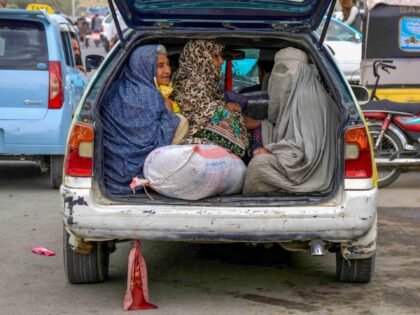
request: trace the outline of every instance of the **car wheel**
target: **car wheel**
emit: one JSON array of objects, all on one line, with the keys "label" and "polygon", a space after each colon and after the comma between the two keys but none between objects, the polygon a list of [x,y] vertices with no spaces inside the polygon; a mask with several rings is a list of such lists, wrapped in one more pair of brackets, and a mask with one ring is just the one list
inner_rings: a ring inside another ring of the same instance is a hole
[{"label": "car wheel", "polygon": [[52,188],[57,189],[59,188],[62,182],[63,174],[63,170],[64,156],[62,155],[52,155],[50,158],[50,180]]},{"label": "car wheel", "polygon": [[362,283],[366,283],[370,282],[374,272],[375,262],[375,253],[372,257],[364,259],[350,259],[346,260],[342,255],[340,250],[336,254],[336,276],[339,281],[344,282]]},{"label": "car wheel", "polygon": [[80,254],[72,250],[72,249],[69,243],[69,234],[64,227],[63,232],[63,241],[64,263],[66,276],[69,282],[73,284],[91,284],[103,282],[108,279],[109,261],[109,253],[107,250],[107,242],[90,242],[92,246],[92,250],[87,254]]},{"label": "car wheel", "polygon": [[[394,134],[391,130],[387,130],[384,135],[381,143],[378,149],[374,151],[375,158],[387,158],[394,153],[403,150],[403,145],[397,135]],[[389,185],[398,179],[401,174],[401,171],[394,167],[378,167],[378,185],[380,189]],[[379,134],[380,134],[381,130],[380,126],[369,126],[369,130],[372,138],[373,144],[374,145]]]}]

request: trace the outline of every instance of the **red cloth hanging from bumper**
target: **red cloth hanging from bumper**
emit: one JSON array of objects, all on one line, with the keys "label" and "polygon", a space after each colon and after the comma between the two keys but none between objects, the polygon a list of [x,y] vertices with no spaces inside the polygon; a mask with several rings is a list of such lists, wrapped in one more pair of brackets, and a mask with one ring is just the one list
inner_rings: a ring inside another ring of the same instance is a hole
[{"label": "red cloth hanging from bumper", "polygon": [[147,274],[147,268],[143,257],[140,250],[140,241],[136,240],[134,243],[134,247],[131,251],[129,257],[127,283],[127,289],[125,297],[123,306],[124,310],[138,310],[155,309],[158,307],[149,303],[148,287]]}]

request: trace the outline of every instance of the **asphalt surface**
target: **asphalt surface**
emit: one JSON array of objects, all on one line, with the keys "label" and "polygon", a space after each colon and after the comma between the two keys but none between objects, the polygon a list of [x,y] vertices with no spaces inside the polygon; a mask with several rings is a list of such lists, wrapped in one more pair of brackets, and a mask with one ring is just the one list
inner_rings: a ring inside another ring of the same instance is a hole
[{"label": "asphalt surface", "polygon": [[[419,187],[420,173],[404,174],[396,183],[379,192],[379,232],[375,275],[371,283],[365,285],[340,283],[335,280],[335,257],[331,254],[321,257],[313,257],[305,253],[287,253],[275,246],[270,248],[232,244],[206,245],[169,242],[144,242],[142,250],[149,268],[149,286],[151,302],[157,304],[159,309],[155,311],[147,311],[147,314],[356,314],[420,314],[420,255],[418,250],[420,243],[420,192]],[[62,225],[59,213],[59,191],[50,189],[48,175],[40,173],[39,168],[33,163],[0,162],[0,305],[0,314],[124,314],[122,303],[126,288],[127,259],[131,243],[118,244],[118,249],[110,258],[110,278],[107,282],[96,285],[70,285],[65,278],[63,264],[62,237]],[[31,247],[43,246],[57,252],[56,256],[49,257],[32,254]],[[96,48],[92,47],[84,49],[83,54],[105,54],[102,48]]]},{"label": "asphalt surface", "polygon": [[[420,200],[419,188],[420,173],[406,174],[390,187],[380,191],[379,207],[379,232],[376,271],[372,282],[366,285],[338,283],[335,279],[335,257],[331,254],[321,257],[313,257],[305,253],[286,253],[277,248],[251,247],[243,245],[205,245],[168,242],[144,242],[143,251],[149,270],[149,286],[151,301],[160,307],[155,311],[147,311],[148,314],[362,314],[416,314],[420,312],[419,240]],[[62,239],[62,225],[59,213],[59,191],[50,189],[48,174],[41,174],[37,165],[29,163],[0,162],[0,244],[1,248],[0,273],[0,314],[124,314],[122,303],[126,287],[127,259],[131,243],[119,244],[116,252],[110,256],[110,281],[96,285],[70,285],[65,278],[63,264]],[[31,247],[42,246],[57,252],[56,256],[49,257],[32,254]]]}]

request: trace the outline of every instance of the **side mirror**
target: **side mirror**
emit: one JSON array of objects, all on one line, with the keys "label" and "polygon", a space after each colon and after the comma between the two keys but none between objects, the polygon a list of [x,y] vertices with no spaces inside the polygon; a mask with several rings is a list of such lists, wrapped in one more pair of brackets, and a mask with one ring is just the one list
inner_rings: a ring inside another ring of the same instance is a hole
[{"label": "side mirror", "polygon": [[100,65],[105,58],[106,57],[104,57],[100,55],[87,55],[85,59],[85,63],[87,71],[91,71],[93,69],[98,69]]},{"label": "side mirror", "polygon": [[361,36],[360,36],[357,32],[354,36],[355,41],[358,43],[360,43],[362,40]]},{"label": "side mirror", "polygon": [[363,105],[369,102],[370,98],[369,92],[366,87],[356,85],[352,85],[351,87],[356,98],[359,104],[359,105]]}]

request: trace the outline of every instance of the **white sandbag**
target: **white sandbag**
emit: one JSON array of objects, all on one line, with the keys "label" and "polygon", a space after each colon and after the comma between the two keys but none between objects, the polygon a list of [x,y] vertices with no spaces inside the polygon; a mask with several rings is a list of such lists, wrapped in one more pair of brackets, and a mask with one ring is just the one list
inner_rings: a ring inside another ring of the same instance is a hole
[{"label": "white sandbag", "polygon": [[242,160],[218,146],[212,145],[203,145],[173,145],[157,148],[148,155],[143,168],[145,181],[137,181],[138,184],[144,184],[152,188],[161,194],[170,197],[188,200],[197,200],[216,195],[227,195],[240,193],[243,185],[246,171],[246,167]]}]

